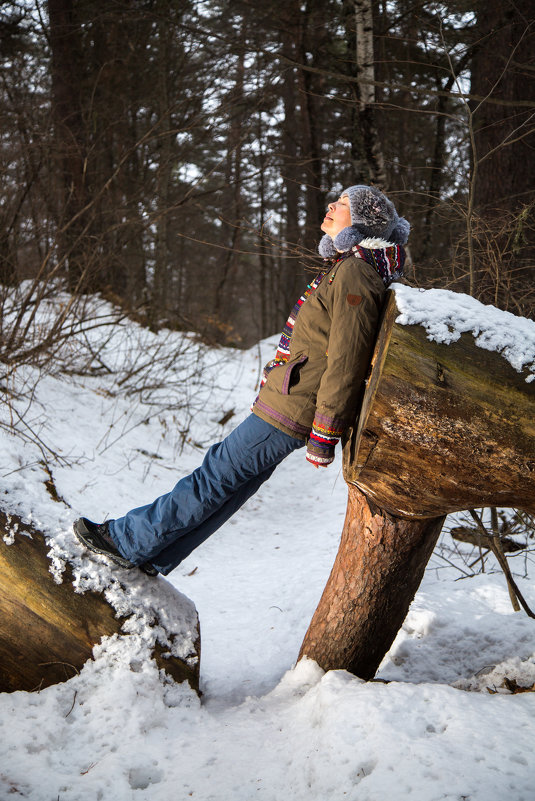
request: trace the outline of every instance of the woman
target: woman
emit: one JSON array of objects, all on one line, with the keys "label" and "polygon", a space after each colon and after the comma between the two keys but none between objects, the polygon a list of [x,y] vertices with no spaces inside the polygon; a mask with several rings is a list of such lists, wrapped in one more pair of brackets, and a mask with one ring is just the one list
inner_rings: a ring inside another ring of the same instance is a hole
[{"label": "woman", "polygon": [[282,333],[275,358],[266,365],[259,393],[252,407],[252,414],[221,442],[209,449],[200,468],[179,481],[172,491],[148,505],[131,510],[123,517],[98,525],[82,517],[74,523],[75,534],[85,546],[127,568],[138,566],[149,575],[168,574],[237,510],[253,494],[290,452],[306,445],[306,459],[316,467],[325,467],[333,461],[336,442],[355,418],[371,354],[386,287],[402,273],[405,256],[402,245],[406,243],[411,225],[398,215],[392,202],[376,188],[359,185],[347,188],[336,202],[330,203],[321,228],[324,233],[318,249],[326,263],[294,307]]}]

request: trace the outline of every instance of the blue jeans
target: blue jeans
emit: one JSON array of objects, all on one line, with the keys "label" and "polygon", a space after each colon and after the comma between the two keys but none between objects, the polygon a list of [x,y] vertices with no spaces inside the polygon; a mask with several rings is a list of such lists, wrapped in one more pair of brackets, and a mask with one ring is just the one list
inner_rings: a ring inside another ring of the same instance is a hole
[{"label": "blue jeans", "polygon": [[151,504],[131,510],[123,517],[109,522],[110,533],[120,553],[135,565],[149,561],[165,576],[222,525],[246,502],[271,475],[277,465],[294,450],[305,445],[303,441],[290,436],[252,414],[221,442],[210,447],[201,466],[178,482],[172,491],[158,498]]}]

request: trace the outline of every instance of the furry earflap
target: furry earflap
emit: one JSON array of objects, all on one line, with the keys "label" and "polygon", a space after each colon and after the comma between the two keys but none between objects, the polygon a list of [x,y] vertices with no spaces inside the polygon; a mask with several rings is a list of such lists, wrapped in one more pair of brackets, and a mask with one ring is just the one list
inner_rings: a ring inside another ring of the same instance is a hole
[{"label": "furry earflap", "polygon": [[320,241],[318,247],[318,251],[320,255],[324,258],[332,258],[337,255],[336,247],[335,249],[332,238],[327,234],[325,234]]},{"label": "furry earflap", "polygon": [[359,228],[359,226],[353,225],[341,230],[333,240],[333,244],[336,251],[341,252],[347,252],[355,245],[360,243],[364,237],[363,233]]}]

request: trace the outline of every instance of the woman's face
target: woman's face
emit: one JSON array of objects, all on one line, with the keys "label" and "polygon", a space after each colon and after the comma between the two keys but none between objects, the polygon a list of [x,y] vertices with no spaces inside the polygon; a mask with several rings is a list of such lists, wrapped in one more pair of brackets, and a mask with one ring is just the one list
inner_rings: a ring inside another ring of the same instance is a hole
[{"label": "woman's face", "polygon": [[351,225],[351,216],[349,198],[345,195],[340,197],[337,201],[328,204],[328,210],[321,226],[321,230],[333,239],[343,229]]}]

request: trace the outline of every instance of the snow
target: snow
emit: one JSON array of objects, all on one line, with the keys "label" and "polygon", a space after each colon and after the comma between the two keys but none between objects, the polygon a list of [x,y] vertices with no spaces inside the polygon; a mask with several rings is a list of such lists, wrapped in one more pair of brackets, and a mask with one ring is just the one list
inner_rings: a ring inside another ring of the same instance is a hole
[{"label": "snow", "polygon": [[[189,372],[187,393],[197,403],[191,425],[185,408],[166,409],[167,391],[126,395],[119,390],[117,374],[35,373],[25,367],[19,382],[33,388],[32,406],[22,398],[3,405],[1,423],[23,418],[40,437],[42,447],[0,426],[2,507],[41,528],[50,539],[56,579],[61,580],[65,557],[74,563],[75,588],[104,587],[112,604],[136,613],[125,635],[108,638],[94,648],[94,658],[71,680],[35,693],[0,693],[0,798],[39,801],[162,801],[190,799],[201,801],[385,801],[388,797],[397,801],[533,801],[535,777],[532,747],[535,730],[535,692],[510,694],[503,684],[505,676],[528,688],[535,682],[535,621],[512,610],[504,578],[488,561],[487,572],[469,577],[437,548],[407,617],[374,682],[364,682],[342,670],[325,673],[310,659],[295,664],[299,647],[328,576],[343,525],[346,495],[339,457],[327,470],[315,470],[298,450],[289,457],[264,486],[233,519],[164,580],[135,576],[83,551],[71,534],[71,522],[81,514],[97,520],[119,515],[165,491],[200,462],[205,445],[228,432],[248,414],[262,364],[271,357],[275,337],[244,353],[217,349],[201,354],[194,343],[178,334],[168,334],[162,347],[196,355],[206,367],[202,385],[194,386]],[[403,322],[425,325],[432,337],[453,337],[467,329],[486,347],[493,346],[521,370],[533,370],[533,322],[505,318],[463,296],[397,288]],[[187,652],[191,610],[169,584],[194,601],[201,621],[201,700],[186,684],[174,685],[148,658],[154,607],[164,611],[163,627],[181,631]],[[100,356],[109,364],[121,349],[137,362],[159,339],[125,322],[111,336]],[[534,581],[523,575],[524,561],[511,559],[516,581],[531,607],[535,607]],[[180,364],[166,364],[172,390],[180,394]],[[60,500],[53,500],[44,485],[51,475]],[[217,422],[232,408],[236,413],[224,426]],[[92,333],[94,347],[99,341],[98,328]]]},{"label": "snow", "polygon": [[469,332],[474,336],[476,345],[487,350],[499,352],[518,372],[527,371],[526,382],[535,381],[535,322],[489,305],[485,305],[468,295],[440,289],[417,289],[401,284],[394,284],[397,306],[400,313],[395,321],[401,325],[424,325],[430,340],[447,344],[458,340],[462,333]]}]

